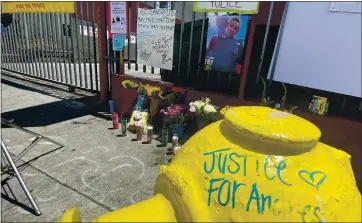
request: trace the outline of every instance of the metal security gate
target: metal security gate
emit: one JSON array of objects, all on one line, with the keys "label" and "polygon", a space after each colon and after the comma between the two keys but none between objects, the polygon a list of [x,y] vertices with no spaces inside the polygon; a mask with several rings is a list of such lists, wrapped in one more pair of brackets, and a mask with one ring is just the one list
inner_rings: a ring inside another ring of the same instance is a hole
[{"label": "metal security gate", "polygon": [[13,21],[11,25],[7,27],[6,32],[1,38],[1,67],[2,69],[61,84],[71,86],[96,92],[100,90],[99,83],[98,32],[98,27],[95,21],[94,14],[95,6],[95,2],[76,2],[76,13],[72,14],[56,13],[23,13],[13,14]]}]

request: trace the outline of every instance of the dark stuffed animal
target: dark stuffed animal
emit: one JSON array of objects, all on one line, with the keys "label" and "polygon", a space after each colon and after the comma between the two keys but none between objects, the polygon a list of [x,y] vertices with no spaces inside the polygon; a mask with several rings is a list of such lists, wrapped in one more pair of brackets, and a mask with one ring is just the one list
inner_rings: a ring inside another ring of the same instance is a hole
[{"label": "dark stuffed animal", "polygon": [[13,21],[13,17],[12,14],[2,13],[1,16],[1,25],[2,23],[4,27],[5,27],[9,26],[12,22]]}]

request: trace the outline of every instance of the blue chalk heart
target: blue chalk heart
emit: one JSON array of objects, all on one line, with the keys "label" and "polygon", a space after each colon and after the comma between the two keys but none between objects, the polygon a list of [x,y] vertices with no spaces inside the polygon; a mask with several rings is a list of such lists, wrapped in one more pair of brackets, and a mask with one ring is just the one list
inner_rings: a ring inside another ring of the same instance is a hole
[{"label": "blue chalk heart", "polygon": [[[301,179],[310,185],[314,187],[318,190],[319,186],[325,181],[326,177],[325,173],[321,172],[322,171],[317,171],[309,172],[305,170],[301,170],[300,172],[299,170],[299,175]],[[315,182],[315,175],[320,175],[322,176],[318,182]]]}]

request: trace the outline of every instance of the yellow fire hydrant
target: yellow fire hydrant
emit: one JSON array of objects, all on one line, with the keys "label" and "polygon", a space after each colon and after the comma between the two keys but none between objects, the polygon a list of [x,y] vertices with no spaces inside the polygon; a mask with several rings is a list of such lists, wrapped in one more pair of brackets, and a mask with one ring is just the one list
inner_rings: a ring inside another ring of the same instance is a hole
[{"label": "yellow fire hydrant", "polygon": [[[350,163],[350,157],[347,153],[329,146],[320,142],[321,132],[315,125],[297,116],[265,107],[234,107],[224,112],[224,119],[208,126],[197,133],[185,143],[168,166],[161,166],[155,188],[155,196],[149,199],[130,206],[95,218],[93,222],[259,222],[263,221],[296,222],[361,222],[361,195],[357,187]],[[79,211],[74,208],[67,211],[62,218],[60,222],[81,222]]]}]

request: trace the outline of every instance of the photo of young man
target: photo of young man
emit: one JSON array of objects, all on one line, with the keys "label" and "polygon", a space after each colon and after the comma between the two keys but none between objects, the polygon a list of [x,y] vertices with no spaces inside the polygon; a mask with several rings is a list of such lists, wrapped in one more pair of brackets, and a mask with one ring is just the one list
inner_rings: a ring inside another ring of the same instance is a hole
[{"label": "photo of young man", "polygon": [[241,57],[242,57],[245,39],[247,22],[247,16],[210,16],[209,19],[209,25],[208,34],[206,55],[205,60],[205,70],[212,70],[224,72],[229,72],[236,73],[237,69],[237,64],[241,62]]}]

